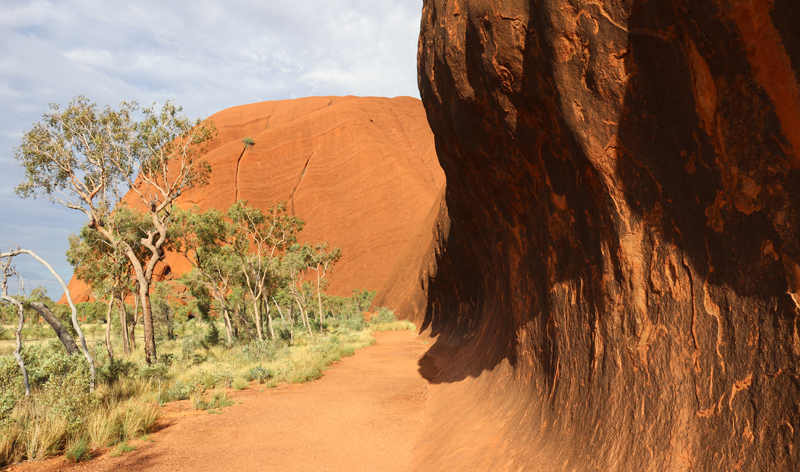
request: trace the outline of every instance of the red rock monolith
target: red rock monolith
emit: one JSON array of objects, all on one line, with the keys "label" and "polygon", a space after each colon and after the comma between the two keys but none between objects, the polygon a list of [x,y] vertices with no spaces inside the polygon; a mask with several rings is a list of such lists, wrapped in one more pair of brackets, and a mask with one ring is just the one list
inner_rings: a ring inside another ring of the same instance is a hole
[{"label": "red rock monolith", "polygon": [[[342,249],[343,255],[330,276],[329,293],[346,296],[354,289],[378,289],[408,241],[417,231],[428,209],[440,193],[444,177],[436,157],[432,136],[421,101],[411,98],[349,97],[311,97],[293,100],[264,102],[230,108],[211,116],[219,132],[205,157],[212,167],[209,186],[188,190],[177,200],[182,208],[196,203],[202,210],[213,207],[225,211],[236,199],[244,199],[263,210],[279,201],[287,201],[289,210],[306,222],[298,240],[316,243],[325,241]],[[179,276],[191,269],[188,261],[178,254],[168,253],[157,270],[157,279]],[[89,288],[74,278],[69,284],[75,298],[85,302],[90,296]],[[255,142],[246,149],[242,140],[248,137]]]}]

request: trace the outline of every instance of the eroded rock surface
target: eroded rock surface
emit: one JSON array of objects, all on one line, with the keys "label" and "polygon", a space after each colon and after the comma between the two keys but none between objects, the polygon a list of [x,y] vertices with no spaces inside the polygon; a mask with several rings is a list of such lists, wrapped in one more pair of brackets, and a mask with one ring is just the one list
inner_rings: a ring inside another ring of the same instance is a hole
[{"label": "eroded rock surface", "polygon": [[800,405],[798,307],[800,293],[800,158],[800,98],[797,72],[800,68],[800,7],[793,1],[425,0],[419,48],[419,84],[447,185],[436,231],[427,233],[438,245],[417,259],[433,277],[419,288],[428,295],[425,310],[419,309],[419,291],[408,303],[424,314],[424,329],[437,338],[420,370],[434,382],[426,426],[414,456],[417,470],[584,470],[621,471],[799,470]]}]

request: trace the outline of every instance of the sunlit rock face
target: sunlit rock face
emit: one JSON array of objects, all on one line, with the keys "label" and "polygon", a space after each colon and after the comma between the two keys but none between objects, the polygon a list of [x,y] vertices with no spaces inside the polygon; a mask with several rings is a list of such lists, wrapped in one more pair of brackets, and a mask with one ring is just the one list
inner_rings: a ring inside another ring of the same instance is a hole
[{"label": "sunlit rock face", "polygon": [[792,1],[560,0],[425,0],[418,61],[420,90],[447,182],[442,206],[425,241],[430,242],[416,305],[427,332],[436,338],[420,370],[433,381],[425,429],[414,452],[417,470],[667,471],[678,470],[800,470],[800,406],[798,308],[800,292],[800,91],[800,4]]},{"label": "sunlit rock face", "polygon": [[[378,289],[409,240],[417,231],[444,184],[444,176],[436,157],[432,136],[421,101],[411,97],[309,97],[301,99],[263,102],[233,107],[212,115],[218,134],[204,157],[212,167],[209,185],[184,192],[177,202],[184,208],[197,204],[203,210],[213,207],[224,211],[239,198],[264,210],[280,201],[286,201],[289,211],[305,221],[305,227],[298,236],[299,240],[315,243],[326,241],[342,249],[343,255],[331,274],[327,293],[350,296],[353,289]],[[168,253],[156,271],[156,280],[178,277],[191,268],[187,260],[178,254]],[[88,301],[92,291],[74,278],[69,284],[77,301]],[[254,143],[245,149],[244,138],[251,138]]]}]

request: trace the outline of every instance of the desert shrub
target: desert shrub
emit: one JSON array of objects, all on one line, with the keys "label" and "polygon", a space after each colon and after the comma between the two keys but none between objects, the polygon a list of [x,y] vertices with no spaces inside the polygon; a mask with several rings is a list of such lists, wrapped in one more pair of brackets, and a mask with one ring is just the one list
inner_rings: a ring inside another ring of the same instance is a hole
[{"label": "desert shrub", "polygon": [[160,363],[164,365],[168,368],[172,365],[175,360],[175,355],[172,353],[164,353],[159,356],[158,361]]},{"label": "desert shrub", "polygon": [[20,398],[0,423],[0,465],[26,460],[39,460],[64,451],[70,438],[78,438],[85,434],[87,424],[90,418],[97,415],[103,416],[102,406],[89,390],[89,381],[88,368],[77,368],[65,374],[51,375],[44,384],[33,391],[30,398]]},{"label": "desert shrub", "polygon": [[65,419],[66,423],[65,427],[66,433],[72,436],[81,430],[85,421],[86,412],[91,410],[94,405],[95,397],[90,391],[90,380],[88,368],[76,370],[66,375],[51,378],[44,386],[37,399],[37,400],[49,406],[49,414]]},{"label": "desert shrub", "polygon": [[11,413],[14,407],[21,398],[21,391],[14,389],[8,389],[0,393],[0,421],[6,420]]},{"label": "desert shrub", "polygon": [[197,336],[193,336],[189,335],[191,336],[186,336],[181,339],[181,354],[184,359],[189,359],[196,355],[196,351],[201,350],[206,350],[207,348],[206,344],[203,339],[201,339]]},{"label": "desert shrub", "polygon": [[284,342],[290,342],[291,338],[290,326],[284,326],[282,327],[276,328],[276,334],[278,339]]},{"label": "desert shrub", "polygon": [[265,361],[270,361],[274,360],[278,350],[275,342],[270,340],[255,340],[240,347],[240,356],[243,361],[253,363]]},{"label": "desert shrub", "polygon": [[210,396],[201,396],[195,401],[193,401],[193,408],[200,410],[207,410],[220,409],[234,404],[233,400],[228,397],[227,393],[223,390],[219,390],[211,393]]},{"label": "desert shrub", "polygon": [[154,364],[145,364],[140,366],[137,373],[138,376],[144,379],[165,379],[168,371],[168,366],[162,363],[158,363]]},{"label": "desert shrub", "polygon": [[4,391],[16,388],[18,382],[21,386],[21,378],[22,378],[20,370],[16,360],[10,355],[0,356],[0,391]]},{"label": "desert shrub", "polygon": [[230,371],[220,368],[212,370],[206,370],[202,369],[194,373],[190,378],[189,383],[193,385],[199,385],[206,390],[210,390],[219,387],[229,388],[232,384],[234,376]]},{"label": "desert shrub", "polygon": [[164,382],[159,384],[157,388],[157,394],[158,392],[157,401],[161,404],[188,399],[195,387],[191,384],[178,380],[172,382]]},{"label": "desert shrub", "polygon": [[391,323],[397,321],[395,314],[387,308],[381,306],[370,321],[371,325],[386,323]]},{"label": "desert shrub", "polygon": [[261,384],[265,384],[272,376],[269,370],[260,364],[256,366],[249,369],[248,374],[249,379],[256,381]]},{"label": "desert shrub", "polygon": [[364,328],[366,324],[363,315],[359,314],[358,316],[353,316],[336,320],[334,327],[342,329],[348,331],[358,331]]},{"label": "desert shrub", "polygon": [[232,387],[237,390],[242,390],[248,386],[249,384],[247,380],[240,377],[238,377],[232,382]]},{"label": "desert shrub", "polygon": [[123,378],[127,377],[137,370],[137,366],[134,362],[118,359],[114,359],[109,362],[107,361],[97,369],[97,380],[111,385]]},{"label": "desert shrub", "polygon": [[[88,373],[88,367],[85,360],[81,354],[76,354],[72,356],[68,355],[58,340],[50,340],[46,342],[26,345],[23,351],[22,356],[25,363],[29,378],[30,383],[32,388],[42,385],[48,381],[51,377],[68,374],[70,372],[77,369],[85,369]],[[17,375],[22,376],[17,368]]]},{"label": "desert shrub", "polygon": [[220,340],[220,334],[215,322],[213,320],[209,320],[204,340],[207,345],[212,346],[219,344]]}]

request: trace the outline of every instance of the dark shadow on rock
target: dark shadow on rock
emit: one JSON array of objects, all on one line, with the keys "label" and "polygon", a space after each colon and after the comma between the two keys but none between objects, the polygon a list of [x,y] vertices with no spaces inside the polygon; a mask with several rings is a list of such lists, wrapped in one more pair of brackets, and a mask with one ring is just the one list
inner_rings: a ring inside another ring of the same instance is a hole
[{"label": "dark shadow on rock", "polygon": [[439,371],[434,358],[426,353],[418,362],[419,367],[418,371],[423,378],[430,382],[434,382],[439,375]]}]

